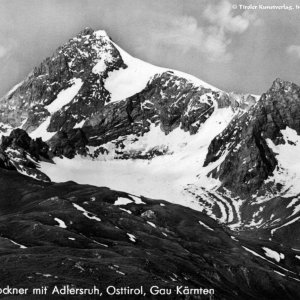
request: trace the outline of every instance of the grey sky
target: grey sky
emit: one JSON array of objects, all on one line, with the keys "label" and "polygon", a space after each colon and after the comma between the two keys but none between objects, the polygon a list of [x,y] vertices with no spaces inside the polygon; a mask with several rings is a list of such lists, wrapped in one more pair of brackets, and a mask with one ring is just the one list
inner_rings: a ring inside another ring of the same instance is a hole
[{"label": "grey sky", "polygon": [[[279,77],[300,84],[300,10],[243,10],[239,5],[257,4],[270,5],[300,5],[297,0],[284,1],[272,0],[220,0],[216,1],[208,0],[25,0],[0,0],[0,95],[6,93],[12,86],[20,81],[37,65],[45,58],[52,54],[54,50],[87,26],[97,29],[104,29],[118,45],[134,56],[154,64],[180,70],[194,75],[226,91],[261,93],[267,90],[275,78]],[[238,5],[238,9],[231,9],[234,4]]]}]

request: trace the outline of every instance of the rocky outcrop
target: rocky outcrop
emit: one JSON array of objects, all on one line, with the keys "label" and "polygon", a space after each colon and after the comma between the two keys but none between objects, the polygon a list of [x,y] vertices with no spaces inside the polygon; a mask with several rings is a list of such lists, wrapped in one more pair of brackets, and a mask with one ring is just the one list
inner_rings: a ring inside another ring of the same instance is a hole
[{"label": "rocky outcrop", "polygon": [[[219,167],[211,171],[212,176],[221,180],[223,186],[242,195],[248,195],[258,191],[261,187],[263,194],[264,182],[273,172],[277,164],[276,155],[268,146],[266,140],[270,139],[277,145],[284,142],[281,131],[288,127],[300,134],[300,88],[295,84],[277,79],[267,93],[263,94],[259,102],[247,112],[235,118],[223,132],[212,141],[205,162],[205,166],[223,157],[224,160]],[[278,186],[275,188],[279,189],[282,187]]]},{"label": "rocky outcrop", "polygon": [[87,150],[86,146],[88,142],[84,132],[80,129],[72,129],[72,130],[65,132],[66,131],[61,131],[49,142],[50,148],[51,146],[51,151],[54,156],[72,158],[77,154],[81,155],[85,155],[87,154]]},{"label": "rocky outcrop", "polygon": [[39,161],[44,160],[50,161],[49,146],[39,138],[35,140],[31,139],[25,131],[21,129],[14,129],[9,136],[2,136],[2,142],[0,146],[0,167],[6,169],[12,170],[16,170],[23,174],[33,177],[36,179],[46,181],[50,181],[47,175],[46,175],[39,170],[38,171]]}]

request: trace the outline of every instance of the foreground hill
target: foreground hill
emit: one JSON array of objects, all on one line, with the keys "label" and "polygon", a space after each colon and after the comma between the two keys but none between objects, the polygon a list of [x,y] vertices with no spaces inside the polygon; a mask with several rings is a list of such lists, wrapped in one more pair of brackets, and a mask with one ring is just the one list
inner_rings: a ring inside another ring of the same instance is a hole
[{"label": "foreground hill", "polygon": [[[0,234],[1,286],[6,286],[35,288],[41,286],[48,286],[50,291],[56,286],[68,285],[79,288],[91,288],[95,285],[103,292],[109,284],[118,287],[135,287],[144,286],[147,293],[146,299],[152,296],[147,292],[152,285],[175,290],[177,286],[214,289],[214,299],[296,299],[300,296],[299,285],[299,252],[271,241],[232,232],[200,212],[163,201],[150,199],[108,189],[87,185],[79,185],[73,182],[59,183],[45,183],[20,175],[16,171],[0,170]],[[185,295],[174,295],[168,299],[184,299]],[[62,295],[53,299],[66,299]]]}]

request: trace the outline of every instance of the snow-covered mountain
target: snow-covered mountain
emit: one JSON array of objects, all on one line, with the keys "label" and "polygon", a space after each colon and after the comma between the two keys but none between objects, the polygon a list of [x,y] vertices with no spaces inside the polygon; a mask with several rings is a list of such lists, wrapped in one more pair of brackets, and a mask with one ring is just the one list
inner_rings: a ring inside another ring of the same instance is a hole
[{"label": "snow-covered mountain", "polygon": [[[131,56],[114,43],[104,31],[97,31],[87,28],[55,52],[52,57],[46,59],[22,82],[14,87],[0,102],[0,118],[3,135],[8,135],[15,127],[27,131],[32,139],[40,138],[47,143],[51,154],[32,157],[27,150],[26,155],[34,160],[34,167],[30,168],[22,160],[14,142],[2,151],[7,160],[20,172],[44,180],[48,177],[57,182],[70,180],[102,186],[159,199],[163,199],[199,210],[236,230],[248,228],[266,228],[270,231],[298,221],[299,170],[295,166],[300,158],[296,156],[290,162],[290,153],[297,153],[299,135],[299,87],[290,83],[276,80],[270,90],[261,97],[253,95],[240,95],[222,91],[188,74],[154,66]],[[274,204],[279,198],[281,203],[273,209]],[[54,163],[48,162],[51,157]]]}]

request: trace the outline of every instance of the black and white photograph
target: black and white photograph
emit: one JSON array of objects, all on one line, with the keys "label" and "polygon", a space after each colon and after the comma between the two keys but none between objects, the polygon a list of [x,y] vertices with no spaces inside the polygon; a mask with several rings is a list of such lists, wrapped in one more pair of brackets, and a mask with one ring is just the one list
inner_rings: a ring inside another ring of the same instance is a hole
[{"label": "black and white photograph", "polygon": [[293,0],[0,0],[0,300],[56,300],[89,299],[133,300],[137,299],[204,300],[300,300],[300,1]]}]

